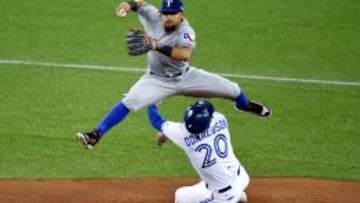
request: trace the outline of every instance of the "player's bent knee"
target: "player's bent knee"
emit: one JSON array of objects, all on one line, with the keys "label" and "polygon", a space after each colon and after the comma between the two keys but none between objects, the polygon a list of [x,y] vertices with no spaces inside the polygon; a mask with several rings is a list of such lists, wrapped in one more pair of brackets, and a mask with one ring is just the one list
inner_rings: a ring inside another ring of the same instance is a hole
[{"label": "player's bent knee", "polygon": [[142,108],[145,105],[141,105],[140,100],[136,99],[130,99],[126,97],[122,100],[123,103],[130,111],[135,112]]}]

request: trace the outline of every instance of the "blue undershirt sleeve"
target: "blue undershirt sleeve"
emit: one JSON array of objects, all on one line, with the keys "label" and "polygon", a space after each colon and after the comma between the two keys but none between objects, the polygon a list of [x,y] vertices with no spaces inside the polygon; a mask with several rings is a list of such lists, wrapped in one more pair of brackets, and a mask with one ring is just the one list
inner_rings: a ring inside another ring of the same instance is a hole
[{"label": "blue undershirt sleeve", "polygon": [[156,106],[154,105],[152,105],[148,107],[148,117],[152,126],[157,130],[161,132],[162,131],[161,126],[162,128],[163,123],[165,123],[165,121],[158,112],[158,110]]}]

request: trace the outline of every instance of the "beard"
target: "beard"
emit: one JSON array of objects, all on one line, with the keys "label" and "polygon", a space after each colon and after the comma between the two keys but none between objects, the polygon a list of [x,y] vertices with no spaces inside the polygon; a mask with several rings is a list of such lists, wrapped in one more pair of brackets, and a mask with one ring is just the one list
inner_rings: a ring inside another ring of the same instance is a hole
[{"label": "beard", "polygon": [[164,27],[165,31],[168,32],[172,32],[176,30],[178,26],[173,23],[169,23],[165,22]]},{"label": "beard", "polygon": [[174,25],[170,26],[164,26],[166,32],[171,32],[175,31],[177,27]]}]

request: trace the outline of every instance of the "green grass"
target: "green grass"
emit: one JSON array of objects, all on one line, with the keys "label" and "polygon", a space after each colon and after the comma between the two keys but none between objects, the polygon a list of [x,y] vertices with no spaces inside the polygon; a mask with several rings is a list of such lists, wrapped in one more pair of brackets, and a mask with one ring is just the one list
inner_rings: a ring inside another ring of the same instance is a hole
[{"label": "green grass", "polygon": [[[133,73],[55,68],[0,64],[0,134],[1,138],[0,157],[0,178],[85,178],[108,177],[187,177],[196,175],[183,152],[172,144],[159,149],[155,143],[155,131],[150,127],[144,110],[132,114],[122,123],[111,131],[93,151],[86,151],[74,140],[74,133],[79,130],[87,130],[93,128],[112,106],[119,101],[142,73]],[[265,0],[239,1],[231,0],[221,4],[211,4],[207,1],[186,1],[186,13],[197,34],[197,48],[192,62],[194,66],[217,72],[360,82],[360,4],[355,0],[327,0],[294,2],[289,0]],[[292,83],[235,79],[249,96],[270,105],[275,113],[270,119],[260,119],[249,114],[233,111],[233,103],[213,98],[217,109],[227,115],[230,124],[235,152],[253,177],[311,177],[360,181],[359,117],[360,101],[360,87]],[[78,0],[52,1],[10,1],[0,0],[0,59],[13,59],[65,63],[136,67],[145,67],[146,57],[127,57],[124,42],[125,29],[139,25],[134,14],[125,20],[117,20],[113,14],[118,1],[103,2]],[[175,97],[165,101],[161,108],[162,114],[167,118],[180,121],[183,109],[195,99]],[[158,5],[160,1],[150,1]]]}]

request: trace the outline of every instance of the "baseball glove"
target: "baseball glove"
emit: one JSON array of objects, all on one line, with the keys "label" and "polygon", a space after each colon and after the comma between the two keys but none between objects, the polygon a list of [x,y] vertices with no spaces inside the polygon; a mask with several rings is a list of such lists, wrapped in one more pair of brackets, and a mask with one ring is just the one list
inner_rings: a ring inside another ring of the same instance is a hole
[{"label": "baseball glove", "polygon": [[126,42],[127,44],[128,54],[132,56],[140,55],[148,52],[148,51],[153,49],[152,41],[150,37],[142,30],[138,29],[130,29],[126,34]]}]

